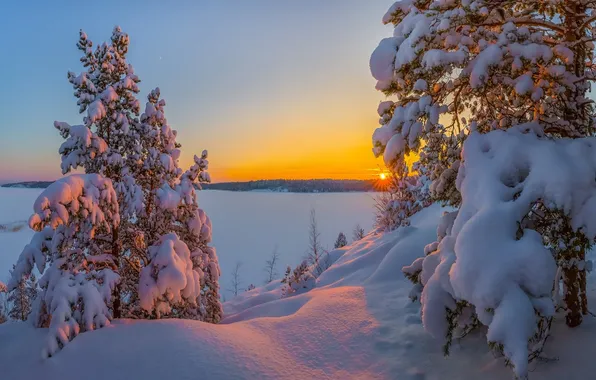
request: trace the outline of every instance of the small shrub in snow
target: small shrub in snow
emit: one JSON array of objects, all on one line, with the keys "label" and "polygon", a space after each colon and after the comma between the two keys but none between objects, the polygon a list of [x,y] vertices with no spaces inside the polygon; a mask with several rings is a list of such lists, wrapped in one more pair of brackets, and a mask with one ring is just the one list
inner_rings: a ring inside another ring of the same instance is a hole
[{"label": "small shrub in snow", "polygon": [[338,236],[334,245],[335,250],[336,249],[341,248],[347,245],[348,243],[347,239],[344,233],[342,232],[340,232]]},{"label": "small shrub in snow", "polygon": [[316,286],[316,280],[307,262],[305,260],[293,270],[288,266],[284,277],[281,282],[284,284],[282,288],[282,298],[288,297],[306,292]]},{"label": "small shrub in snow", "polygon": [[234,294],[234,296],[238,296],[241,290],[242,280],[241,281],[240,268],[242,267],[242,263],[238,261],[235,265],[234,269],[231,274],[230,287],[228,290]]},{"label": "small shrub in snow", "polygon": [[318,227],[315,210],[312,209],[310,214],[309,235],[309,247],[307,251],[307,258],[308,262],[313,268],[313,274],[317,277],[319,276],[330,266],[328,254],[322,246],[320,239],[320,231]]},{"label": "small shrub in snow", "polygon": [[353,241],[357,241],[362,239],[364,237],[365,233],[364,229],[358,224],[354,227],[354,228],[352,232],[352,237]]},{"label": "small shrub in snow", "polygon": [[278,275],[277,269],[277,265],[279,260],[279,254],[278,250],[276,246],[272,252],[271,257],[266,261],[266,265],[264,269],[267,275],[267,277],[265,281],[266,284],[271,283]]},{"label": "small shrub in snow", "polygon": [[250,284],[247,288],[246,291],[250,291],[255,289],[256,288],[254,284]]}]

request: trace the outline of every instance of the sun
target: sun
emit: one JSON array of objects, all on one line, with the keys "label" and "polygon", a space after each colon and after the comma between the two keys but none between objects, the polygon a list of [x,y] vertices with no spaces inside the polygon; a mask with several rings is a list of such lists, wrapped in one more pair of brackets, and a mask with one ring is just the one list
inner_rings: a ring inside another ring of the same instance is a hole
[{"label": "sun", "polygon": [[380,180],[385,180],[387,177],[385,173],[380,173],[379,176]]}]

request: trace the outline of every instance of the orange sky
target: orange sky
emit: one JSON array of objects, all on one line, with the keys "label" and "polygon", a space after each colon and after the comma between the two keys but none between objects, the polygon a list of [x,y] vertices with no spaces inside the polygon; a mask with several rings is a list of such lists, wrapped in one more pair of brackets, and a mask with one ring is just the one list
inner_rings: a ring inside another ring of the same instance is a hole
[{"label": "orange sky", "polygon": [[[377,106],[385,97],[377,90],[369,69],[369,57],[381,39],[391,35],[391,27],[382,25],[381,18],[393,0],[379,0],[374,2],[345,0],[340,8],[332,2],[269,2],[265,12],[256,6],[214,7],[199,5],[194,9],[165,6],[154,10],[159,21],[165,13],[174,27],[156,30],[151,22],[136,18],[121,20],[110,13],[96,20],[99,25],[75,17],[58,32],[50,27],[51,20],[36,19],[48,32],[21,36],[15,49],[38,44],[41,50],[37,54],[54,56],[50,62],[23,58],[20,49],[8,73],[27,66],[27,88],[12,75],[4,81],[7,95],[5,111],[0,116],[0,127],[12,128],[0,142],[0,182],[31,180],[52,180],[60,177],[60,158],[57,152],[63,140],[53,126],[54,119],[79,125],[82,121],[71,87],[65,77],[66,70],[80,71],[79,54],[74,47],[80,27],[86,27],[92,39],[97,43],[108,38],[113,25],[120,24],[130,36],[131,43],[128,58],[141,80],[139,98],[143,106],[148,91],[158,85],[167,104],[165,111],[169,123],[178,133],[177,141],[182,144],[181,167],[185,169],[191,164],[193,156],[208,148],[210,155],[210,172],[213,182],[282,178],[339,178],[364,179],[377,177],[382,161],[373,157],[371,136],[378,123]],[[15,157],[19,157],[19,165],[7,164]],[[35,104],[35,112],[24,109],[30,104]],[[39,44],[40,37],[52,41]]]}]

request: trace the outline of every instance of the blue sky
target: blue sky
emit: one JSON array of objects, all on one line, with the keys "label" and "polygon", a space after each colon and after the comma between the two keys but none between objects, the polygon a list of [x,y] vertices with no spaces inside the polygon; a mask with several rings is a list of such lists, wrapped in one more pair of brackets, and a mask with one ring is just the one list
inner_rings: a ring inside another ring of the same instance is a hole
[{"label": "blue sky", "polygon": [[374,90],[374,82],[368,70],[368,58],[380,39],[391,34],[391,28],[379,22],[392,0],[242,0],[232,1],[103,1],[99,2],[61,1],[58,5],[43,1],[3,1],[0,5],[2,68],[0,72],[0,131],[0,183],[15,180],[51,179],[60,177],[58,148],[62,140],[53,126],[53,120],[81,123],[72,89],[66,78],[67,70],[80,71],[79,52],[75,47],[79,29],[83,28],[95,43],[107,40],[114,25],[120,25],[131,38],[129,58],[141,80],[142,105],[148,91],[158,85],[167,102],[166,115],[172,127],[179,131],[179,140],[183,145],[182,165],[189,164],[193,154],[207,147],[210,151],[212,176],[216,181],[274,177],[365,177],[376,165],[370,150],[370,136],[376,125],[376,106],[383,96]]}]

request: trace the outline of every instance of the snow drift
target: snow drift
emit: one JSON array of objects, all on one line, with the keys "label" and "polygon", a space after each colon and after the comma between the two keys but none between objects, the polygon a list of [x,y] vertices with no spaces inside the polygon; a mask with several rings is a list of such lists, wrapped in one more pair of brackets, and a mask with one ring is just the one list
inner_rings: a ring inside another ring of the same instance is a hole
[{"label": "snow drift", "polygon": [[[316,288],[305,293],[282,299],[280,280],[245,293],[224,304],[225,319],[217,325],[188,320],[135,321],[120,320],[103,329],[82,334],[51,359],[42,359],[39,354],[47,332],[43,329],[35,329],[24,323],[8,323],[0,326],[0,366],[3,379],[27,379],[42,376],[48,380],[78,379],[82,375],[91,380],[109,378],[115,380],[135,378],[154,379],[168,378],[195,379],[200,373],[211,379],[439,379],[478,379],[493,380],[511,378],[511,372],[488,351],[485,335],[472,333],[463,345],[453,342],[450,360],[444,360],[441,345],[423,330],[419,305],[408,300],[411,284],[401,275],[401,268],[424,254],[424,246],[436,239],[438,220],[445,209],[434,205],[412,216],[410,225],[382,235],[370,235],[351,245],[331,252],[336,262],[318,278]],[[559,358],[559,362],[531,364],[530,379],[583,378],[596,370],[596,366],[587,349],[596,336],[596,321],[587,319],[580,330],[569,331],[558,320],[553,324],[554,338],[559,342],[556,347],[547,345],[545,357]],[[573,346],[579,350],[564,349]]]}]

